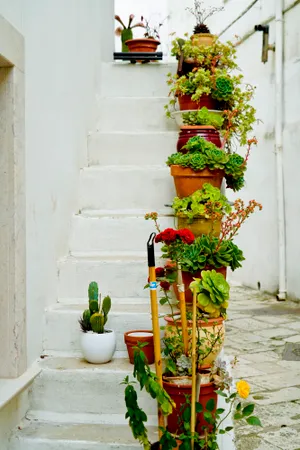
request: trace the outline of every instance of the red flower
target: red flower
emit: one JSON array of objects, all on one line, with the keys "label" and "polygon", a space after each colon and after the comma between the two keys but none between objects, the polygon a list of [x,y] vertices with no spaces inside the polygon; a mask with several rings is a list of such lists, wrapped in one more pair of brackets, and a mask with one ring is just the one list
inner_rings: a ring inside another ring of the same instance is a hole
[{"label": "red flower", "polygon": [[165,273],[165,271],[163,267],[158,267],[155,269],[156,275],[156,277],[164,277]]},{"label": "red flower", "polygon": [[166,281],[162,281],[160,282],[160,286],[164,291],[168,291],[170,288],[170,283]]},{"label": "red flower", "polygon": [[195,240],[195,238],[192,232],[188,229],[182,229],[178,231],[178,235],[182,241],[183,242],[189,245],[191,245]]},{"label": "red flower", "polygon": [[155,241],[157,243],[161,242],[165,242],[166,245],[169,245],[175,241],[177,237],[177,230],[175,230],[171,228],[167,228],[156,236]]}]

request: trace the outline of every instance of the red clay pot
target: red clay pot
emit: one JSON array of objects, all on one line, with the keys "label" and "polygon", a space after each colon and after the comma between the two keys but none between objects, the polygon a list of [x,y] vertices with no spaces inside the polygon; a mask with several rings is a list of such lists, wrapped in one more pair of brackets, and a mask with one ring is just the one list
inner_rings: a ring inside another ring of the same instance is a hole
[{"label": "red clay pot", "polygon": [[136,39],[131,39],[126,41],[125,44],[128,46],[129,52],[156,52],[158,45],[160,45],[160,41],[150,38],[138,38]]},{"label": "red clay pot", "polygon": [[207,107],[207,109],[213,110],[217,110],[218,108],[218,101],[212,98],[211,95],[203,94],[200,99],[200,100],[196,102],[191,99],[192,95],[186,95],[188,94],[184,95],[178,95],[178,99],[180,110],[197,110],[203,107]]},{"label": "red clay pot", "polygon": [[182,167],[178,165],[171,165],[171,174],[174,178],[174,182],[176,190],[177,196],[180,198],[188,197],[196,191],[203,188],[203,184],[207,183],[211,184],[211,185],[220,189],[224,175],[224,172],[221,170],[216,170],[212,171],[208,169],[206,169],[199,171],[194,171],[193,169],[186,167]]},{"label": "red clay pot", "polygon": [[[149,364],[153,364],[155,359],[154,356],[154,349],[153,334],[152,330],[132,330],[124,333],[124,341],[127,347],[130,363],[133,364],[134,362],[134,349],[133,347],[137,346],[137,342],[144,343],[149,343],[142,348],[142,349],[146,356]],[[132,335],[135,333],[147,333],[147,336],[138,336]],[[151,336],[148,335],[151,333]]]},{"label": "red clay pot", "polygon": [[[194,278],[200,278],[201,280],[201,271],[204,270],[211,270],[213,269],[217,271],[215,272],[221,273],[225,278],[226,280],[227,274],[227,267],[216,268],[212,267],[206,267],[206,268],[198,271],[194,273],[183,271],[182,272],[183,283],[185,287],[185,300],[187,304],[192,304],[193,300],[193,296],[192,292],[189,288],[190,283],[192,282]],[[178,290],[177,283],[173,283],[173,288],[177,298],[179,301],[179,294]]]},{"label": "red clay pot", "polygon": [[187,125],[189,126],[181,126],[177,143],[177,152],[180,152],[184,154],[188,152],[188,150],[182,148],[187,143],[189,139],[195,136],[199,136],[214,144],[221,149],[222,145],[219,132],[212,126],[193,126]]},{"label": "red clay pot", "polygon": [[[176,405],[171,415],[167,416],[167,428],[169,432],[179,434],[183,432],[183,429],[178,425],[180,421],[180,412],[181,408],[186,402],[186,395],[191,396],[192,389],[191,385],[182,384],[178,385],[163,380],[163,387],[167,392],[175,403]],[[210,382],[210,383],[201,385],[199,398],[198,401],[202,406],[204,412],[197,414],[196,426],[196,430],[199,434],[203,434],[202,426],[208,427],[210,431],[213,427],[205,421],[203,413],[207,411],[205,406],[210,399],[214,399],[215,403],[215,407],[213,413],[216,411],[217,405],[217,394],[213,391],[217,390],[214,384]]]}]

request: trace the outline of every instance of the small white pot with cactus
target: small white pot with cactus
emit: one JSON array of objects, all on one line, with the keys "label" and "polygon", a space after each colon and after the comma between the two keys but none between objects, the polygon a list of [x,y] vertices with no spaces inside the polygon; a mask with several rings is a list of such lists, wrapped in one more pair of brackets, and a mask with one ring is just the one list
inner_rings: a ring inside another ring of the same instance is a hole
[{"label": "small white pot with cactus", "polygon": [[89,362],[95,364],[101,364],[109,362],[113,357],[116,347],[116,337],[114,331],[109,329],[104,328],[108,318],[108,314],[111,308],[111,299],[108,295],[101,302],[101,294],[99,297],[98,286],[97,282],[91,282],[88,289],[89,301],[89,308],[84,311],[82,316],[79,321],[82,332],[81,341],[81,346],[84,358]]}]

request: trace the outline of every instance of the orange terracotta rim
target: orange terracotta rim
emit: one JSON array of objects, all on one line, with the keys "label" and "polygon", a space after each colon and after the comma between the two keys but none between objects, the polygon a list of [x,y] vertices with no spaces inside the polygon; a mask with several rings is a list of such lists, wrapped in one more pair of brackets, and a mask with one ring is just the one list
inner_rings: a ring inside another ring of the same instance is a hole
[{"label": "orange terracotta rim", "polygon": [[223,177],[224,175],[224,171],[222,170],[217,169],[215,170],[205,169],[197,171],[195,171],[192,169],[188,167],[183,167],[179,165],[171,165],[170,167],[172,176],[180,176],[199,177],[203,176],[208,177],[206,176],[215,177]]},{"label": "orange terracotta rim", "polygon": [[216,130],[216,128],[210,125],[183,125],[185,126],[180,126],[181,131],[182,130],[191,129],[211,129]]},{"label": "orange terracotta rim", "polygon": [[[149,343],[150,345],[152,340],[153,342],[153,331],[151,330],[130,330],[124,333],[124,341],[127,343],[134,343],[138,341],[141,341],[146,342],[150,341]],[[132,336],[130,335],[134,333],[151,333],[151,336]]]},{"label": "orange terracotta rim", "polygon": [[[220,318],[207,319],[207,321],[203,320],[198,320],[198,325],[200,325],[206,328],[211,327],[218,325],[222,325],[225,319],[222,317],[218,317]],[[174,320],[173,318],[169,316],[165,316],[164,319],[167,323],[169,325],[170,325],[174,324]],[[180,327],[181,325],[181,320],[176,320],[176,322]],[[192,322],[193,321],[189,320],[187,321],[188,325],[192,326]]]}]

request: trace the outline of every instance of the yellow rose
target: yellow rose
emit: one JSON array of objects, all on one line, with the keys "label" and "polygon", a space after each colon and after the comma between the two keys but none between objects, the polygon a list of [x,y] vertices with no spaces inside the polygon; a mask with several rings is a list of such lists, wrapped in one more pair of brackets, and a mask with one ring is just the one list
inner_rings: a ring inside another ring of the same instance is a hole
[{"label": "yellow rose", "polygon": [[245,399],[249,396],[250,392],[250,387],[248,383],[246,381],[242,380],[238,382],[237,381],[236,386],[237,390],[240,397],[244,399]]}]

